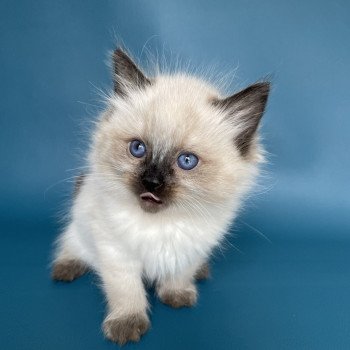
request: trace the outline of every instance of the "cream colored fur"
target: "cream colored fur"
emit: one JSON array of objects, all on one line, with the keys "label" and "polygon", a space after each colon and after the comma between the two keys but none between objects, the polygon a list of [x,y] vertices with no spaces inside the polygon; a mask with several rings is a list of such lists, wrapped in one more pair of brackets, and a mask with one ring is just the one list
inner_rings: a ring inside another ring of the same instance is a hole
[{"label": "cream colored fur", "polygon": [[[197,292],[194,282],[195,272],[209,257],[214,247],[220,244],[239,208],[243,197],[250,188],[258,172],[258,164],[263,158],[256,138],[247,157],[242,157],[232,141],[244,127],[239,120],[239,111],[236,119],[228,119],[224,112],[210,103],[212,99],[220,97],[220,92],[214,87],[201,80],[182,74],[157,76],[146,89],[128,87],[128,97],[113,95],[94,132],[92,145],[89,155],[89,170],[72,208],[70,224],[60,237],[54,263],[70,259],[79,260],[93,269],[101,278],[108,303],[107,320],[120,319],[129,315],[147,313],[148,305],[143,279],[155,282],[160,297],[169,292],[189,292],[195,302]],[[161,157],[173,149],[194,151],[200,160],[196,168],[187,172],[174,165],[177,181],[174,203],[156,213],[145,212],[140,206],[137,196],[130,190],[130,179],[139,160],[128,154],[128,142],[135,137],[151,144],[155,152]]]}]

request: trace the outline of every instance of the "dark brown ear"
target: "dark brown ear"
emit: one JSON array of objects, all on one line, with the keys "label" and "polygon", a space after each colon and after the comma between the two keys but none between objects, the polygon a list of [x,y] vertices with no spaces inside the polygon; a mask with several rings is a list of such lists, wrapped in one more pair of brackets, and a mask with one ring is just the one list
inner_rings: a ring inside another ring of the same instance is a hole
[{"label": "dark brown ear", "polygon": [[122,96],[126,96],[128,90],[135,88],[142,88],[147,86],[151,84],[151,82],[141,71],[136,65],[130,57],[121,49],[117,48],[113,54],[114,81],[114,89],[115,93]]},{"label": "dark brown ear", "polygon": [[229,118],[234,120],[234,124],[238,125],[241,129],[241,130],[234,140],[242,156],[245,156],[248,152],[253,138],[255,134],[262,116],[264,112],[268,97],[270,88],[270,83],[266,82],[263,82],[254,84],[239,92],[227,98],[214,100],[214,105],[222,108]]}]

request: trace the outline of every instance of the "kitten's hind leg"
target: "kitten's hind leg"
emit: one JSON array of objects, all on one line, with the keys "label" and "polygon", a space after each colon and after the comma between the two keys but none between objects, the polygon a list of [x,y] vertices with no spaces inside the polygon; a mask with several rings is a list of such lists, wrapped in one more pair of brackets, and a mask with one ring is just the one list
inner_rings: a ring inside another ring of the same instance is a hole
[{"label": "kitten's hind leg", "polygon": [[197,270],[194,277],[197,281],[204,280],[208,279],[210,276],[210,268],[208,263],[206,262],[207,263],[203,263]]},{"label": "kitten's hind leg", "polygon": [[197,298],[197,289],[194,283],[194,271],[189,271],[184,274],[180,276],[173,276],[161,281],[157,283],[156,290],[158,295],[161,301],[165,304],[170,306],[174,308],[186,307],[190,307],[196,304]]},{"label": "kitten's hind leg", "polygon": [[54,262],[51,275],[53,280],[60,281],[70,282],[80,277],[88,271],[87,266],[81,261],[73,259],[65,260],[59,260]]},{"label": "kitten's hind leg", "polygon": [[70,282],[78,278],[84,274],[88,271],[88,267],[81,257],[79,257],[79,252],[77,247],[74,243],[74,229],[72,223],[68,228],[59,238],[55,254],[55,258],[52,265],[52,269],[51,276],[53,280],[61,281]]}]

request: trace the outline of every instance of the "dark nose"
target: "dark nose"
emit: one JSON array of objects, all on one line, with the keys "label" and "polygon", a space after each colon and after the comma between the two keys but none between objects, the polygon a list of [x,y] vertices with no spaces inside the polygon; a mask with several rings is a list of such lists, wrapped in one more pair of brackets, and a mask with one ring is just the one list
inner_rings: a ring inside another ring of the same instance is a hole
[{"label": "dark nose", "polygon": [[152,192],[159,189],[163,186],[163,182],[164,183],[162,178],[158,176],[146,176],[142,178],[142,181],[141,181],[146,190]]}]

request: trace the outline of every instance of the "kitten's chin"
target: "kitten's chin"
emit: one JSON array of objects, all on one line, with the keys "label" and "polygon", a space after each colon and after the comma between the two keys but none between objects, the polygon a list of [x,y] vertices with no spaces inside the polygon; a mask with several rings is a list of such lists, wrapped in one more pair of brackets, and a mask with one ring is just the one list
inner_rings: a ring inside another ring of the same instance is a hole
[{"label": "kitten's chin", "polygon": [[156,213],[165,208],[165,204],[159,197],[154,194],[150,192],[144,192],[146,193],[142,193],[139,197],[140,205],[143,210],[150,213]]}]

